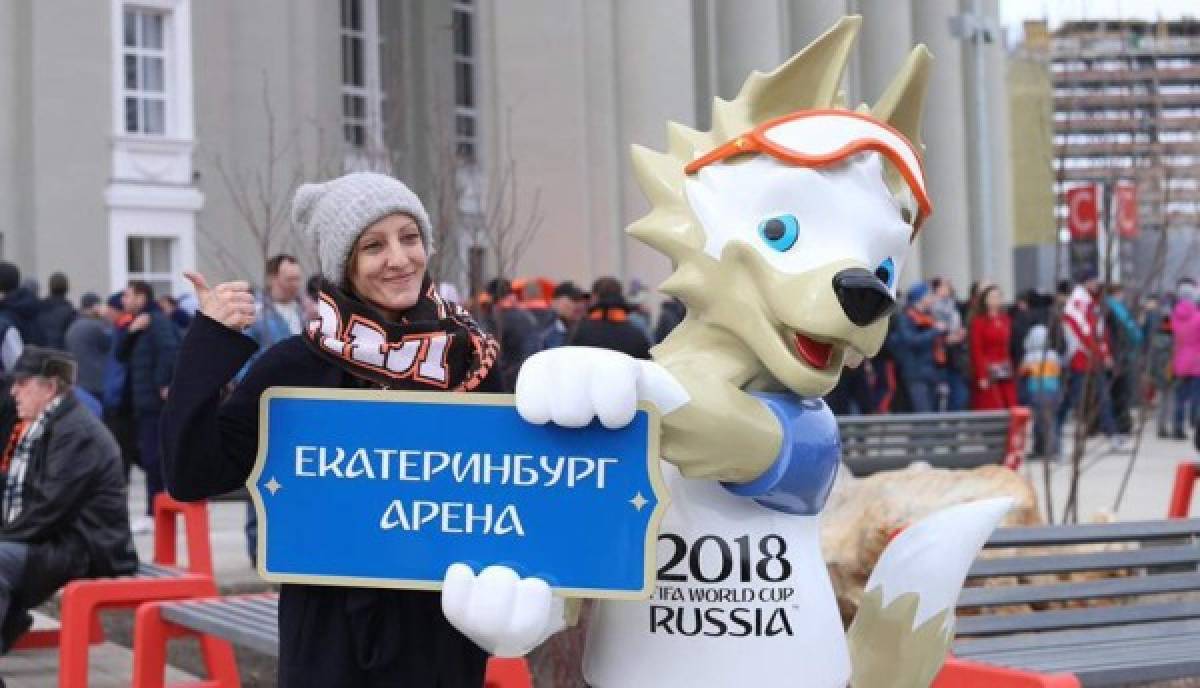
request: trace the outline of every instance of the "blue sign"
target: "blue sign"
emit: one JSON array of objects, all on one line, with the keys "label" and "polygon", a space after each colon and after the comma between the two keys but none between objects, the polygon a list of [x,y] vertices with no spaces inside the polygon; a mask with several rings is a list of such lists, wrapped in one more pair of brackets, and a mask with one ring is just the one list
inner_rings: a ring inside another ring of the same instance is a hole
[{"label": "blue sign", "polygon": [[477,572],[490,564],[506,565],[524,576],[538,576],[565,594],[635,599],[651,592],[657,527],[666,503],[658,463],[658,417],[652,406],[640,409],[628,427],[610,431],[596,422],[581,430],[530,424],[521,419],[508,395],[272,388],[261,398],[259,455],[248,485],[259,516],[258,569],[268,581],[354,586],[437,589],[450,563],[466,562]]}]

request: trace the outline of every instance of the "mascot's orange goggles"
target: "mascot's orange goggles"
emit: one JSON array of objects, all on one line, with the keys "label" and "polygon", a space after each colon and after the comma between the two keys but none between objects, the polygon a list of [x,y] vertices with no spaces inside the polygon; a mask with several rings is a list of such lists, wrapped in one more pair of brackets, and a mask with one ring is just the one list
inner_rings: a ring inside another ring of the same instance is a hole
[{"label": "mascot's orange goggles", "polygon": [[854,154],[869,150],[882,154],[895,166],[905,180],[917,201],[919,212],[913,227],[918,227],[932,212],[920,158],[912,144],[899,132],[890,126],[866,114],[844,110],[823,109],[800,111],[767,121],[749,132],[722,145],[685,166],[685,173],[694,174],[705,166],[747,153],[765,154],[788,164],[809,167],[820,167],[843,160]]}]

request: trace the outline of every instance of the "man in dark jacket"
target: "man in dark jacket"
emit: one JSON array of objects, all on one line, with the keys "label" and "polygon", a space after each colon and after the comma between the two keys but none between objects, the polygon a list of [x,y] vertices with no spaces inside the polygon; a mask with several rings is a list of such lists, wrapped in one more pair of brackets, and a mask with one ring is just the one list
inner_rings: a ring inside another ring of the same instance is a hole
[{"label": "man in dark jacket", "polygon": [[919,282],[908,291],[907,298],[908,308],[896,319],[896,327],[888,336],[892,351],[903,378],[913,412],[925,413],[935,411],[936,386],[938,378],[937,363],[946,359],[943,338],[947,327],[932,316],[931,311],[934,295],[929,286]]},{"label": "man in dark jacket", "polygon": [[620,283],[613,277],[603,277],[594,281],[592,291],[593,303],[586,318],[579,323],[567,344],[575,346],[588,346],[615,350],[640,359],[649,359],[651,343],[644,331],[629,319],[629,307],[624,300]]},{"label": "man in dark jacket", "polygon": [[543,329],[541,336],[541,349],[549,349],[565,345],[568,338],[586,310],[587,295],[571,281],[564,281],[556,286],[551,303],[552,318],[548,325]]},{"label": "man in dark jacket", "polygon": [[171,380],[181,335],[177,327],[164,316],[154,299],[153,289],[147,282],[135,280],[130,282],[123,295],[124,312],[133,316],[128,332],[121,343],[117,358],[128,365],[128,378],[140,461],[146,476],[147,497],[146,506],[146,517],[134,523],[135,532],[148,532],[152,526],[153,498],[164,489],[160,464],[159,419]]},{"label": "man in dark jacket", "polygon": [[69,284],[66,275],[60,272],[52,274],[48,281],[49,296],[40,302],[37,323],[45,338],[45,346],[65,351],[65,332],[77,314],[75,308],[67,298]]},{"label": "man in dark jacket", "polygon": [[3,489],[0,500],[0,651],[6,651],[33,621],[27,610],[41,603],[69,581],[78,578],[129,574],[137,569],[137,557],[129,527],[126,490],[116,443],[99,420],[77,403],[72,390],[77,366],[67,353],[27,346],[12,372],[11,396],[0,411],[0,436],[6,440],[0,466]]},{"label": "man in dark jacket", "polygon": [[97,399],[102,399],[104,395],[104,383],[105,367],[110,351],[112,336],[112,327],[104,317],[102,310],[104,306],[97,295],[89,292],[82,296],[80,315],[68,327],[64,336],[64,349],[78,361],[79,371],[78,386]]},{"label": "man in dark jacket", "polygon": [[41,345],[43,341],[40,328],[37,323],[38,303],[32,292],[20,285],[20,271],[14,264],[7,262],[0,262],[0,364],[6,371],[12,368],[24,345]]}]

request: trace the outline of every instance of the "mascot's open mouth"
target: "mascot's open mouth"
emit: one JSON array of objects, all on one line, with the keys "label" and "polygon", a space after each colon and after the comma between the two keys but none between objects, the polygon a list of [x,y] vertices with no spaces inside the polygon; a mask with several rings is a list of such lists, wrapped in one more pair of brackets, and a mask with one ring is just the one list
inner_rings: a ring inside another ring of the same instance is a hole
[{"label": "mascot's open mouth", "polygon": [[794,342],[797,355],[810,366],[819,370],[824,370],[829,366],[833,353],[833,344],[820,342],[798,332],[794,332]]}]

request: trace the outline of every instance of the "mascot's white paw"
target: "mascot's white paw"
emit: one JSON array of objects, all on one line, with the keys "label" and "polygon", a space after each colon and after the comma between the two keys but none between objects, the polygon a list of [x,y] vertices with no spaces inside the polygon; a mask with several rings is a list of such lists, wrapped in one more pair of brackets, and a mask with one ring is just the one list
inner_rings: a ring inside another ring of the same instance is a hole
[{"label": "mascot's white paw", "polygon": [[621,428],[631,422],[637,410],[640,367],[636,359],[615,351],[586,347],[561,347],[537,353],[525,361],[518,376],[515,393],[517,410],[526,421],[536,424],[549,422],[566,427],[584,427],[597,417],[606,428]]},{"label": "mascot's white paw", "polygon": [[522,657],[551,635],[565,627],[564,600],[553,593],[545,581],[538,578],[521,578],[510,568],[502,566],[489,566],[477,575],[466,564],[454,563],[447,570],[442,591],[442,606],[445,617],[457,629],[490,654],[499,657]]},{"label": "mascot's white paw", "polygon": [[628,425],[636,413],[639,400],[654,402],[663,414],[669,413],[688,401],[687,392],[663,367],[651,361],[640,361],[620,352],[588,347],[561,347],[540,352],[525,361],[518,376],[515,393],[516,408],[525,421],[539,425],[549,422],[565,427],[584,427],[597,417],[606,428],[614,429]]}]

